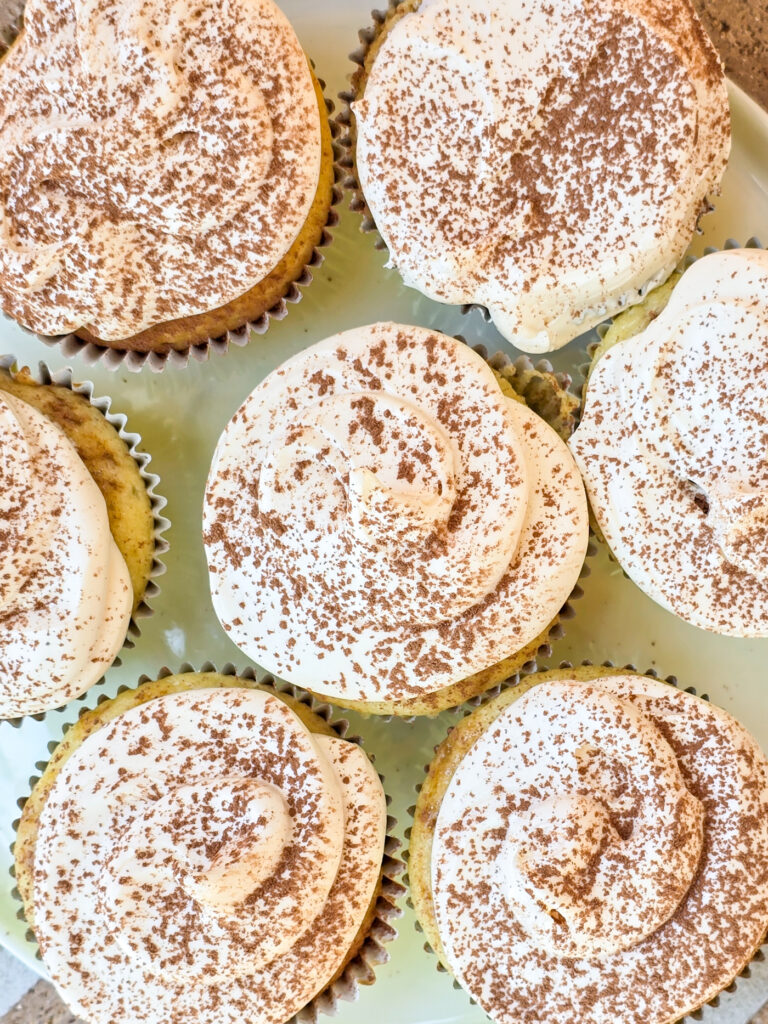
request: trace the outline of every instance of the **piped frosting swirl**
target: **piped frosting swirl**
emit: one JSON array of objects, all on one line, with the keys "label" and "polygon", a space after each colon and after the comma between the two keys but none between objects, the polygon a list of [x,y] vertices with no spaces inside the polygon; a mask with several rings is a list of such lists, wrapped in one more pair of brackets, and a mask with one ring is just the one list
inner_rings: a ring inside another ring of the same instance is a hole
[{"label": "piped frosting swirl", "polygon": [[455,771],[438,813],[432,852],[432,891],[446,964],[497,1024],[610,1024],[670,1024],[713,997],[737,975],[762,940],[768,921],[768,762],[747,732],[725,712],[660,682],[636,676],[614,676],[586,682],[567,678],[541,682],[505,709],[479,739]]},{"label": "piped frosting swirl", "polygon": [[386,822],[384,794],[371,762],[357,745],[334,737],[311,734],[285,702],[264,691],[232,688],[187,691],[159,697],[124,713],[84,741],[60,770],[41,814],[35,857],[35,929],[47,969],[75,1013],[94,1024],[130,1019],[147,1024],[187,1024],[195,1020],[283,1024],[320,992],[343,964],[368,911],[380,877]]},{"label": "piped frosting swirl", "polygon": [[4,436],[0,457],[0,656],[0,719],[48,711],[87,691],[113,662],[128,632],[134,596],[127,567],[112,536],[104,497],[71,442],[51,420],[22,400],[6,393],[0,395],[0,428]]},{"label": "piped frosting swirl", "polygon": [[446,303],[479,303],[487,307],[502,334],[524,352],[555,350],[638,297],[642,286],[666,279],[689,244],[707,194],[718,188],[730,150],[730,125],[725,80],[718,57],[688,0],[671,5],[661,0],[565,0],[551,5],[534,0],[425,0],[390,25],[368,72],[363,96],[354,103],[357,169],[367,203],[404,282]]},{"label": "piped frosting swirl", "polygon": [[210,470],[204,514],[204,532],[215,610],[233,640],[254,659],[282,677],[322,693],[355,700],[399,699],[437,691],[515,653],[549,626],[571,592],[583,564],[588,532],[583,488],[565,446],[552,429],[523,404],[504,397],[491,368],[465,345],[434,331],[380,323],[339,335],[309,348],[272,373],[245,402],[222,435]]},{"label": "piped frosting swirl", "polygon": [[643,333],[616,344],[601,356],[589,381],[581,425],[570,444],[584,477],[599,526],[618,561],[635,582],[656,601],[692,624],[729,636],[768,637],[768,286],[768,253],[760,250],[733,250],[706,256],[688,269],[676,286],[668,305]]},{"label": "piped frosting swirl", "polygon": [[272,0],[223,0],[213,3],[112,0],[28,0],[23,34],[0,65],[0,306],[27,327],[52,336],[85,327],[104,340],[120,340],[153,325],[219,307],[262,280],[286,254],[306,220],[319,182],[321,148],[319,110],[308,62],[289,23]]}]

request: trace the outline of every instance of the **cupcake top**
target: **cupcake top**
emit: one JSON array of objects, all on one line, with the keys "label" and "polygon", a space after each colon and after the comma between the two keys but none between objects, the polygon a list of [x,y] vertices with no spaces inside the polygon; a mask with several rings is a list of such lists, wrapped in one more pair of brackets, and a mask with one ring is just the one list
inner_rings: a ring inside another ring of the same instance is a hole
[{"label": "cupcake top", "polygon": [[405,282],[447,303],[479,303],[488,307],[501,334],[523,351],[540,352],[560,347],[625,304],[639,300],[638,288],[669,275],[691,239],[707,193],[718,187],[730,150],[730,122],[724,76],[717,55],[688,0],[670,4],[661,0],[566,0],[550,5],[535,0],[425,0],[391,25],[369,70],[363,97],[353,104],[357,130],[356,159],[360,182],[373,217]]},{"label": "cupcake top", "polygon": [[670,1024],[709,1000],[733,980],[762,941],[768,920],[768,762],[746,730],[725,712],[668,685],[641,676],[616,676],[586,682],[566,678],[538,684],[503,711],[470,750],[454,774],[438,814],[432,851],[432,881],[435,909],[447,965],[497,1024],[614,1024]]},{"label": "cupcake top", "polygon": [[204,534],[215,610],[232,639],[253,659],[288,680],[336,698],[373,701],[398,700],[431,693],[504,659],[538,636],[554,619],[574,587],[586,553],[588,530],[583,486],[566,446],[545,422],[520,402],[505,398],[488,363],[462,343],[429,330],[386,323],[346,332],[305,350],[268,376],[238,410],[219,441],[209,476],[204,511]]},{"label": "cupcake top", "polygon": [[113,0],[27,0],[22,35],[0,66],[0,154],[0,306],[27,327],[53,336],[86,326],[104,340],[119,340],[160,322],[208,311],[246,291],[268,273],[287,252],[308,216],[319,180],[321,151],[320,116],[309,65],[290,25],[272,0],[224,0],[214,3]]},{"label": "cupcake top", "polygon": [[374,898],[381,871],[386,823],[385,800],[376,771],[358,745],[333,737],[312,735],[286,703],[264,691],[232,688],[190,691],[159,697],[122,714],[83,742],[63,765],[41,811],[34,866],[35,931],[49,974],[75,1013],[93,1024],[125,1020],[171,1024],[208,1021],[284,1024],[328,984],[345,960]]},{"label": "cupcake top", "polygon": [[62,705],[95,683],[114,660],[125,639],[131,616],[133,594],[128,569],[111,534],[105,499],[72,443],[54,423],[27,403],[7,393],[0,393],[0,428],[3,438],[0,466],[0,578],[0,719],[41,712]]},{"label": "cupcake top", "polygon": [[583,474],[598,524],[621,566],[649,596],[690,623],[722,634],[746,637],[768,636],[768,284],[768,253],[760,250],[731,250],[701,258],[684,273],[665,309],[643,333],[612,346],[596,363],[587,390],[581,426],[570,443]]}]

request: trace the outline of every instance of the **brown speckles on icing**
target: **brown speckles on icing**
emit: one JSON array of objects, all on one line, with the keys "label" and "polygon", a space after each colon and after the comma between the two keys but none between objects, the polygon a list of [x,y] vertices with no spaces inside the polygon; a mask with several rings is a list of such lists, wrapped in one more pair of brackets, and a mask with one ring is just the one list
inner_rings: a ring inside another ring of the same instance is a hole
[{"label": "brown speckles on icing", "polygon": [[432,331],[386,323],[351,331],[306,350],[271,374],[242,406],[221,438],[209,476],[204,517],[204,532],[215,609],[232,639],[249,655],[284,678],[320,692],[353,699],[397,699],[434,692],[518,651],[547,627],[571,592],[586,554],[587,526],[584,492],[569,453],[553,430],[523,405],[504,397],[488,364],[461,343]]},{"label": "brown speckles on icing", "polygon": [[643,333],[617,344],[601,357],[589,381],[582,424],[570,444],[581,468],[600,528],[620,564],[645,592],[685,620],[718,633],[751,637],[768,636],[768,253],[758,250],[736,250],[707,256],[693,265],[678,283],[668,305]]},{"label": "brown speckles on icing", "polygon": [[240,1024],[244,1019],[283,1024],[325,987],[342,964],[365,917],[379,879],[384,846],[385,801],[377,775],[360,747],[334,737],[312,736],[283,701],[262,691],[212,688],[160,697],[125,713],[84,741],[62,768],[42,810],[35,857],[35,928],[47,969],[76,1015],[96,1024],[133,1020],[141,1024],[188,1024],[198,1020]]},{"label": "brown speckles on icing", "polygon": [[171,7],[157,0],[28,0],[23,35],[0,66],[0,306],[26,326],[53,336],[83,327],[108,340],[122,339],[154,324],[216,308],[243,293],[268,274],[290,248],[309,212],[319,180],[321,142],[318,106],[307,60],[288,22],[272,0],[224,0],[214,3],[176,3]]},{"label": "brown speckles on icing", "polygon": [[364,195],[393,260],[408,284],[445,303],[478,302],[489,307],[500,332],[524,351],[541,351],[559,347],[637,296],[640,286],[666,278],[688,245],[707,193],[719,186],[731,143],[726,83],[717,57],[689,2],[569,0],[550,5],[534,0],[438,0],[419,7],[390,26],[354,111],[357,129],[357,165]]},{"label": "brown speckles on icing", "polygon": [[0,424],[4,441],[0,464],[0,719],[45,711],[60,706],[93,686],[114,660],[127,632],[134,598],[127,566],[112,537],[104,498],[73,445],[54,423],[27,403],[9,394],[0,395]]},{"label": "brown speckles on icing", "polygon": [[713,997],[733,980],[758,946],[768,924],[768,763],[748,733],[726,713],[658,681],[621,675],[587,682],[568,680],[541,683],[509,706],[473,747],[453,776],[439,813],[432,855],[432,879],[438,923],[448,965],[496,1024],[671,1024]]}]

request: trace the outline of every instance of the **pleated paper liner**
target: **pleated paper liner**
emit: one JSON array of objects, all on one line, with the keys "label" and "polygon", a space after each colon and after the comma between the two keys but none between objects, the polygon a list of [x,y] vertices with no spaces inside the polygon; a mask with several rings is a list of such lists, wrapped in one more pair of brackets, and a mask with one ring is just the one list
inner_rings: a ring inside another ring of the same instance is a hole
[{"label": "pleated paper liner", "polygon": [[[358,30],[359,46],[348,56],[355,67],[349,76],[349,88],[339,94],[341,106],[336,119],[341,154],[338,162],[342,173],[341,186],[350,193],[350,208],[361,215],[360,232],[375,235],[374,245],[377,250],[387,250],[387,246],[379,231],[360,184],[356,162],[357,135],[352,104],[362,93],[367,75],[366,63],[395,18],[419,9],[422,0],[389,0],[387,9],[371,11],[373,25]],[[648,293],[665,281],[669,274],[661,271],[640,288],[627,290],[618,298],[619,310],[643,300]],[[486,323],[492,323],[492,317],[487,307],[477,303],[467,303],[460,306],[463,315],[478,311]],[[703,203],[697,219],[695,233],[702,235],[701,220],[716,208],[708,197]],[[585,311],[584,320],[602,311],[598,308]],[[606,309],[604,317],[609,318],[610,314]]]},{"label": "pleated paper liner", "polygon": [[[380,890],[376,900],[374,916],[361,947],[342,969],[338,977],[331,982],[286,1024],[315,1024],[321,1015],[335,1015],[340,1002],[353,1002],[359,997],[361,987],[375,983],[375,968],[389,960],[388,945],[398,937],[393,922],[402,915],[402,909],[398,904],[406,890],[399,880],[405,869],[404,863],[396,857],[401,844],[394,834],[397,824],[395,818],[388,814]],[[284,694],[298,701],[327,723],[338,737],[363,746],[361,737],[349,734],[349,723],[344,717],[335,717],[339,709],[317,699],[302,689],[275,679],[268,675],[260,676],[250,667],[239,672],[230,662],[219,669],[208,661],[198,669],[185,663],[176,671],[164,666],[156,676],[141,675],[137,687],[120,686],[117,695],[139,688],[143,685],[173,675],[196,672],[221,674],[248,683],[270,686],[279,694]],[[72,707],[72,719],[61,724],[61,738],[49,741],[47,753],[52,754],[74,723],[91,709],[83,707],[77,711]],[[15,884],[15,868],[10,867],[10,894],[20,905],[16,918],[26,923],[21,896]],[[48,760],[39,760],[34,767],[41,773],[28,779],[30,794],[48,765]],[[29,928],[26,937],[31,946],[36,946],[34,934]],[[100,694],[96,707],[110,700],[107,694]],[[23,810],[29,795],[18,799],[18,807]],[[18,828],[20,818],[13,822],[14,834]],[[41,960],[39,950],[35,949],[36,959]],[[392,802],[390,796],[386,795],[387,806]],[[11,847],[12,858],[15,850],[15,840]],[[380,774],[382,785],[386,782]]]},{"label": "pleated paper liner", "polygon": [[[302,301],[304,291],[313,282],[313,274],[325,261],[324,251],[333,241],[333,230],[339,222],[337,207],[343,196],[341,184],[343,173],[340,166],[342,150],[337,140],[338,131],[333,114],[336,105],[324,95],[332,141],[334,178],[330,206],[322,234],[298,277],[289,283],[283,296],[257,319],[245,323],[239,328],[177,350],[142,352],[99,345],[72,334],[49,336],[22,328],[27,333],[50,346],[57,347],[68,357],[78,356],[88,365],[98,365],[111,370],[127,369],[135,373],[145,367],[159,373],[168,366],[185,367],[191,359],[203,363],[214,354],[226,354],[231,346],[245,347],[254,335],[265,335],[272,321],[282,321],[288,314],[290,306]],[[23,26],[24,0],[0,0],[0,61],[18,36]],[[317,79],[324,94],[326,87],[323,79]]]},{"label": "pleated paper liner", "polygon": [[[40,362],[36,373],[27,371],[30,378],[40,384],[64,388],[84,398],[101,413],[125,444],[138,469],[147,491],[152,511],[154,549],[153,560],[143,599],[131,618],[123,647],[131,649],[141,634],[140,621],[153,614],[151,603],[161,591],[156,581],[167,571],[161,556],[167,552],[169,545],[164,535],[171,525],[163,512],[167,504],[166,499],[156,492],[161,480],[158,475],[150,471],[151,456],[140,448],[141,440],[140,434],[128,430],[127,416],[112,410],[112,399],[108,397],[99,397],[94,394],[94,385],[88,381],[76,381],[70,367],[53,372],[44,362]],[[22,371],[13,355],[0,356],[0,370],[8,371],[15,380]],[[5,720],[5,724],[18,728],[24,720],[24,717]],[[46,716],[44,712],[28,716],[40,722]],[[103,679],[94,685],[99,686],[103,684]],[[113,664],[120,664],[119,657]],[[84,694],[78,700],[86,698]]]},{"label": "pleated paper liner", "polygon": [[[750,978],[752,964],[763,962],[766,957],[765,951],[768,946],[768,927],[761,943],[746,966],[738,974],[728,986],[697,1009],[685,1015],[678,1023],[701,1020],[706,1006],[717,1008],[720,1004],[720,997],[725,993],[733,993],[737,988],[739,978]],[[435,968],[439,973],[449,975],[455,990],[464,991],[471,1005],[478,1005],[442,962],[430,943],[425,941],[423,947],[426,952],[435,957]],[[619,667],[610,661],[604,661],[597,667],[622,672],[633,673],[659,680],[662,678],[657,670],[653,668],[640,672],[635,665],[630,664]],[[411,822],[404,832],[407,845],[402,857],[408,866],[410,860],[410,844],[416,809],[415,803],[406,810]],[[586,659],[575,665],[569,661],[561,661],[556,668],[563,670],[581,667],[588,668],[596,667],[592,661]],[[673,687],[679,688],[678,678],[673,675],[663,676],[663,681]],[[544,667],[534,673],[530,681],[535,683],[535,675],[545,675],[551,669]],[[417,916],[415,916],[415,928],[418,933],[424,934],[424,930]],[[406,901],[407,906],[415,913],[415,908],[410,891]],[[472,713],[474,707],[464,706],[462,718]],[[683,691],[696,696],[697,692],[696,687],[690,686]],[[414,786],[417,798],[422,789],[423,781]],[[402,879],[410,890],[410,879],[407,872]],[[424,777],[429,772],[431,764],[423,766]],[[701,693],[701,700],[710,701],[709,694]],[[446,739],[453,730],[453,725],[447,732]],[[436,753],[441,744],[437,744],[434,749]],[[499,691],[509,688],[503,685]],[[517,685],[514,681],[511,686]]]}]

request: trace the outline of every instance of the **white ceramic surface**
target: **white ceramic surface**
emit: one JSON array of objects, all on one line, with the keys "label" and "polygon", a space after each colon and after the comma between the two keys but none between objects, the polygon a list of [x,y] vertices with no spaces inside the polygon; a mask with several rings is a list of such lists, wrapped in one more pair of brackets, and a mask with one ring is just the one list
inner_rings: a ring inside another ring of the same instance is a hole
[{"label": "white ceramic surface", "polygon": [[[234,409],[265,374],[292,353],[332,333],[379,319],[394,319],[435,328],[512,352],[476,312],[467,317],[403,288],[396,273],[383,269],[384,255],[374,249],[372,237],[358,234],[359,218],[345,210],[324,264],[299,305],[290,307],[289,316],[244,348],[183,369],[172,367],[160,374],[115,372],[75,362],[76,376],[93,380],[98,394],[110,394],[152,454],[172,523],[162,591],[134,649],[122,653],[122,665],[110,671],[106,686],[90,691],[86,704],[166,665],[176,669],[183,661],[247,664],[218,625],[212,610],[200,537],[201,502],[206,474],[215,442]],[[601,555],[593,564],[577,614],[553,652],[552,665],[563,659],[626,662],[678,676],[683,686],[693,685],[740,718],[768,750],[768,641],[725,640],[697,631],[656,606]],[[392,1024],[480,1024],[486,1016],[436,968],[407,910],[388,964],[378,969],[378,981],[355,1005],[342,1007],[338,1024]],[[716,213],[707,217],[693,250],[755,235],[768,244],[768,116],[742,94],[732,90],[735,148]],[[10,854],[17,798],[26,792],[37,762],[47,758],[47,741],[60,736],[62,722],[73,718],[81,705],[77,702],[66,711],[49,715],[44,722],[28,720],[20,730],[0,725],[0,941],[36,970],[42,971],[11,897]],[[424,764],[454,718],[449,713],[434,722],[384,724],[349,716],[385,775],[402,833]],[[350,67],[345,55],[356,46],[358,28],[369,23],[367,0],[281,0],[333,96],[343,87]],[[704,1018],[717,1024],[743,1024],[768,995],[768,964],[762,964],[735,996],[724,996],[719,1009],[706,1008]],[[13,352],[24,362],[44,361],[56,368],[68,361],[7,321],[0,321],[0,353]],[[573,372],[584,361],[585,337],[555,355],[556,367]]]}]

